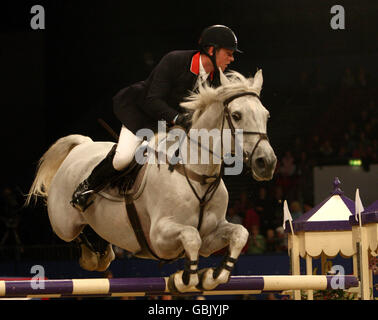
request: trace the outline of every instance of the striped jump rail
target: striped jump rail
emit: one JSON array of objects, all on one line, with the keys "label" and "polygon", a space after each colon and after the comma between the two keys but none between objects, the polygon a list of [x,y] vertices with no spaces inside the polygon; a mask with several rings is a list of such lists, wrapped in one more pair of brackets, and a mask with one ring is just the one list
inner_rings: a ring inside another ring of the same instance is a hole
[{"label": "striped jump rail", "polygon": [[[170,294],[168,287],[168,277],[149,277],[146,278],[76,279],[48,280],[42,280],[0,281],[0,298],[12,298],[16,297],[33,298],[53,298],[76,297],[84,296],[87,297],[104,297],[108,296],[112,297],[131,296],[164,295]],[[288,290],[317,290],[348,289],[352,287],[358,287],[359,283],[356,277],[347,275],[348,276],[309,275],[291,276],[281,275],[275,276],[272,275],[268,276],[231,276],[228,283],[220,285],[213,290],[209,291],[201,291],[195,288],[186,294],[205,295],[225,295],[248,294],[258,294],[266,292],[280,292]]]}]

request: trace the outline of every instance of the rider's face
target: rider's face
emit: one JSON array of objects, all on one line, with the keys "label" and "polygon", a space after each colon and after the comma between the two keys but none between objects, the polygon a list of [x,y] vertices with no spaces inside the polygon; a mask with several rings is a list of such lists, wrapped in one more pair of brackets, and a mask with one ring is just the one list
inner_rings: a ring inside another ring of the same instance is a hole
[{"label": "rider's face", "polygon": [[223,73],[230,63],[234,61],[233,52],[235,51],[228,49],[222,48],[220,49],[219,49],[216,56],[216,60],[217,66],[221,68]]},{"label": "rider's face", "polygon": [[[222,72],[224,72],[227,67],[230,63],[234,61],[234,57],[233,55],[234,51],[229,49],[221,48],[216,52],[216,60],[217,66],[221,68]],[[209,53],[212,54],[213,52],[213,47],[211,47]]]}]

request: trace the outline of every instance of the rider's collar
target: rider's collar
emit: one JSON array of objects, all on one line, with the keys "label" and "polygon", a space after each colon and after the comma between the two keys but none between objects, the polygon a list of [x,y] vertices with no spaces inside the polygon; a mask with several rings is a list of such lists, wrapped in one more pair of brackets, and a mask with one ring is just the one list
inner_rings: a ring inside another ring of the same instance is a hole
[{"label": "rider's collar", "polygon": [[[199,52],[197,52],[192,58],[190,69],[191,72],[196,75],[199,76],[200,72],[200,61],[201,53]],[[211,80],[213,76],[213,72],[211,72],[210,74]]]},{"label": "rider's collar", "polygon": [[198,76],[200,71],[200,52],[197,52],[192,58],[190,69],[191,72]]}]

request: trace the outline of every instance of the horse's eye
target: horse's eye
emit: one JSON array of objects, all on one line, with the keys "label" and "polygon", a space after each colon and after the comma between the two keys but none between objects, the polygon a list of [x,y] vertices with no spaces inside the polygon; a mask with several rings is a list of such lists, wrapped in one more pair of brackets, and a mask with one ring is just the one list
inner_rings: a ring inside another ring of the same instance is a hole
[{"label": "horse's eye", "polygon": [[233,112],[232,114],[232,118],[236,121],[240,121],[242,117],[241,113],[239,112]]}]

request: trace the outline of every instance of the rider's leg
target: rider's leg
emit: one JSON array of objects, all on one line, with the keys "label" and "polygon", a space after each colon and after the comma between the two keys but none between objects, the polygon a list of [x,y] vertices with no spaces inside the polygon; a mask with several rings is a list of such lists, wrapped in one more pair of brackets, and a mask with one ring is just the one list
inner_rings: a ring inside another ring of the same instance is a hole
[{"label": "rider's leg", "polygon": [[133,133],[124,126],[122,126],[118,144],[113,146],[113,147],[107,155],[93,170],[87,179],[80,183],[73,194],[71,204],[76,208],[83,212],[91,205],[93,195],[98,191],[105,187],[105,186],[111,179],[115,177],[131,163],[136,149],[139,145],[141,140],[136,137]]},{"label": "rider's leg", "polygon": [[113,160],[112,164],[116,170],[121,171],[127,167],[131,162],[135,154],[136,148],[141,144],[142,140],[135,135],[128,129],[124,126],[122,126],[120,135],[119,139]]}]

